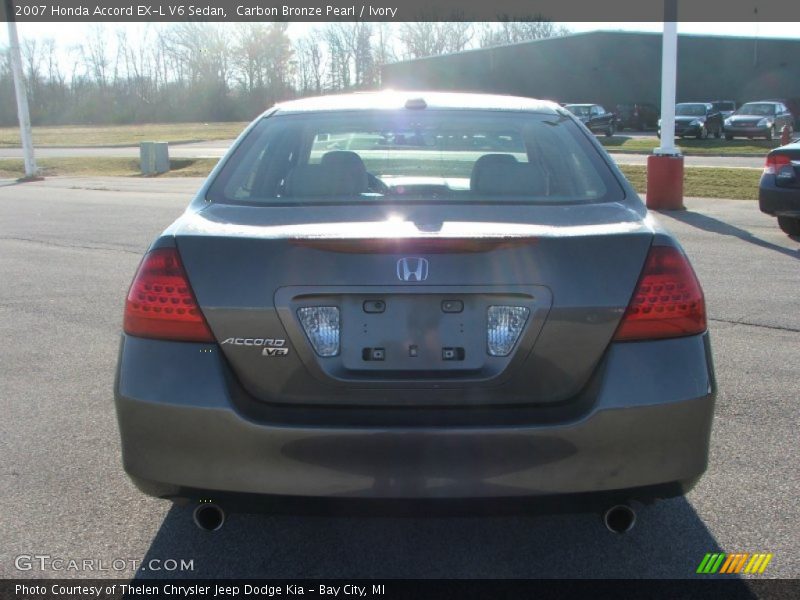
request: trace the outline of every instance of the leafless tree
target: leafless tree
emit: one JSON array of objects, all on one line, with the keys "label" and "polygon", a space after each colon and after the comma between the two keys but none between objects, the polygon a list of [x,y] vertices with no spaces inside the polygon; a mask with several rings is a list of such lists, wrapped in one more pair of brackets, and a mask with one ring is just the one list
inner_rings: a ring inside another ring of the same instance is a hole
[{"label": "leafless tree", "polygon": [[403,48],[403,55],[407,58],[420,58],[458,52],[468,48],[473,39],[475,30],[473,23],[457,21],[449,22],[432,22],[423,21],[403,23],[400,28],[398,34],[398,38]]},{"label": "leafless tree", "polygon": [[569,31],[566,27],[557,25],[551,21],[545,20],[515,20],[508,19],[495,23],[488,23],[483,26],[480,38],[480,47],[488,47],[511,44],[566,35]]},{"label": "leafless tree", "polygon": [[381,84],[380,76],[383,66],[397,60],[394,44],[395,39],[387,22],[379,22],[374,25],[374,35],[373,54],[374,66],[376,74],[376,84]]},{"label": "leafless tree", "polygon": [[318,30],[312,30],[295,42],[295,53],[297,65],[296,73],[298,78],[298,91],[304,95],[310,93],[321,94],[323,87],[323,82],[326,76],[324,58],[325,53],[322,44],[322,37]]},{"label": "leafless tree", "polygon": [[84,43],[79,45],[79,49],[86,73],[101,89],[106,87],[108,83],[108,70],[110,61],[107,50],[107,41],[106,30],[101,26],[98,25],[91,28],[89,34]]}]

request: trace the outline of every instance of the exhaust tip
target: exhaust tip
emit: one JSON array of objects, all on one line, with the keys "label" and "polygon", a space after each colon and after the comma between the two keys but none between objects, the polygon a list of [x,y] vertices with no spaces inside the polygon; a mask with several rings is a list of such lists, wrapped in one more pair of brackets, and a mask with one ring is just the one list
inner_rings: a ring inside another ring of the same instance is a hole
[{"label": "exhaust tip", "polygon": [[632,530],[636,522],[636,512],[628,505],[621,504],[613,506],[606,511],[603,516],[603,520],[606,527],[609,531],[619,534],[623,534]]},{"label": "exhaust tip", "polygon": [[217,531],[223,526],[225,519],[225,513],[220,507],[214,504],[205,503],[197,506],[193,512],[193,520],[197,527],[205,531]]}]

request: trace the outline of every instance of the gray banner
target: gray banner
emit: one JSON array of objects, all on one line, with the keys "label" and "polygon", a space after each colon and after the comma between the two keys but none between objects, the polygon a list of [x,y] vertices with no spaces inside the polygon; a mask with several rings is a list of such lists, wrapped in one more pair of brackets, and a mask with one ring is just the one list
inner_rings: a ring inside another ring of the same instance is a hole
[{"label": "gray banner", "polygon": [[[3,21],[10,17],[20,22],[113,22],[241,21],[461,21],[548,20],[565,22],[574,21],[612,21],[639,22],[664,20],[664,3],[660,0],[343,0],[201,0],[194,2],[165,0],[6,0],[0,5]],[[687,22],[800,22],[800,2],[793,0],[678,0],[677,20]]]}]

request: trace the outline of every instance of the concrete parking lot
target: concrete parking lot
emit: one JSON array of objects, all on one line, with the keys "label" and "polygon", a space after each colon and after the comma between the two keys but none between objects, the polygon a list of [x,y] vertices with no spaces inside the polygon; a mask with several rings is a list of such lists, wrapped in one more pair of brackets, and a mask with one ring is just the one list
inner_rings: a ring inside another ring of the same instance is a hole
[{"label": "concrete parking lot", "polygon": [[195,529],[188,510],[143,496],[130,484],[121,468],[112,390],[124,295],[147,243],[183,210],[199,180],[65,179],[0,187],[0,451],[0,503],[3,542],[0,546],[0,577],[133,576],[134,568],[96,572],[16,570],[15,556],[41,554],[68,559],[193,559],[194,570],[178,573],[139,571],[140,576],[392,577],[691,577],[706,552],[769,552],[775,554],[764,577],[800,577],[800,473],[798,381],[800,377],[800,242],[781,234],[774,220],[759,213],[755,202],[687,199],[687,210],[657,217],[682,240],[707,293],[719,389],[709,471],[690,496],[641,508],[637,527],[628,535],[616,536],[603,529],[597,514],[547,515],[506,513],[465,516],[316,514],[233,515],[220,533],[208,534]]}]

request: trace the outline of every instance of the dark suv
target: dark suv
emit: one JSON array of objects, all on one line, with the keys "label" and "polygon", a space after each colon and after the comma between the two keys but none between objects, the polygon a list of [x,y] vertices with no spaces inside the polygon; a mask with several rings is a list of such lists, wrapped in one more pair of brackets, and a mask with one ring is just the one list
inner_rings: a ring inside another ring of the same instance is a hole
[{"label": "dark suv", "polygon": [[731,100],[717,100],[711,102],[713,108],[721,114],[723,118],[726,118],[733,114],[737,108],[736,102]]},{"label": "dark suv", "polygon": [[641,130],[656,128],[658,120],[659,112],[658,108],[654,104],[648,103],[630,103],[616,105],[617,123],[617,128],[620,132],[624,129]]}]

